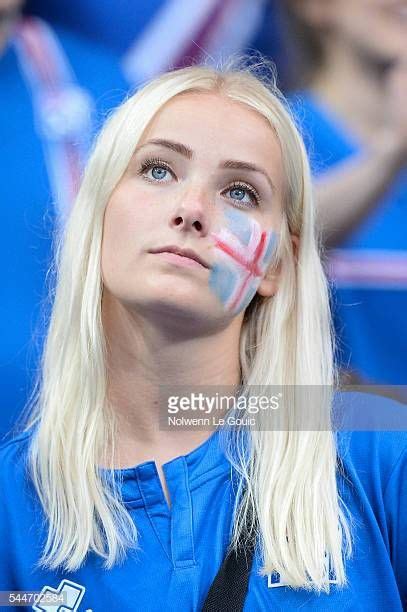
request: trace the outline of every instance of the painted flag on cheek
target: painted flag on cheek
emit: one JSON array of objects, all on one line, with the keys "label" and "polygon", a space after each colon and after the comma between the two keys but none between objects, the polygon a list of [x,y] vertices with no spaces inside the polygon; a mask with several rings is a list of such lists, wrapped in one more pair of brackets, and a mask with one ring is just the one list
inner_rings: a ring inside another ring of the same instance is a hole
[{"label": "painted flag on cheek", "polygon": [[232,211],[227,214],[227,227],[222,228],[219,232],[212,233],[218,261],[213,265],[209,280],[210,288],[218,297],[223,304],[226,310],[235,314],[246,308],[255,294],[277,245],[277,235],[272,231],[262,230],[258,222],[252,218],[237,211]]}]

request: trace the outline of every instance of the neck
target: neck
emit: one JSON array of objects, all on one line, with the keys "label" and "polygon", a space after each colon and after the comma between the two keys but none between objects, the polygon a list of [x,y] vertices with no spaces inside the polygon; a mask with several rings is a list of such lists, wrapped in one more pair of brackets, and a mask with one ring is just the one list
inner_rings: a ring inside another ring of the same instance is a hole
[{"label": "neck", "polygon": [[170,317],[164,317],[165,324],[160,325],[158,321],[146,320],[126,309],[115,300],[104,299],[102,313],[108,349],[107,359],[108,373],[108,400],[117,418],[118,430],[116,445],[120,452],[120,463],[131,465],[157,454],[162,454],[163,459],[188,452],[208,438],[212,431],[175,429],[165,430],[160,428],[160,415],[165,414],[165,407],[160,406],[160,385],[177,385],[179,389],[178,395],[182,395],[184,386],[186,395],[197,390],[194,386],[237,386],[240,382],[239,344],[241,317],[236,317],[228,327],[199,334],[187,333],[181,334],[179,330],[188,326],[180,324],[178,330]]},{"label": "neck", "polygon": [[337,43],[333,40],[325,49],[325,61],[312,80],[311,88],[315,94],[341,118],[362,141],[369,141],[375,131],[383,125],[385,120],[385,106],[384,102],[386,70],[346,45]]}]

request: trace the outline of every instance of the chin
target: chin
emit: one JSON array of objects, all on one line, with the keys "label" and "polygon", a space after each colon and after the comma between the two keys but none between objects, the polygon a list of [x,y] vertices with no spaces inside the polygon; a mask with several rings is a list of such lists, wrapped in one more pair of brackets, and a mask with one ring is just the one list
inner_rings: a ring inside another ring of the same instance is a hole
[{"label": "chin", "polygon": [[167,316],[182,316],[188,318],[199,318],[208,313],[208,307],[202,297],[191,291],[174,291],[174,289],[165,291],[161,287],[160,290],[150,291],[142,296],[138,295],[137,298],[138,308],[144,312],[148,311],[152,313],[161,313]]}]

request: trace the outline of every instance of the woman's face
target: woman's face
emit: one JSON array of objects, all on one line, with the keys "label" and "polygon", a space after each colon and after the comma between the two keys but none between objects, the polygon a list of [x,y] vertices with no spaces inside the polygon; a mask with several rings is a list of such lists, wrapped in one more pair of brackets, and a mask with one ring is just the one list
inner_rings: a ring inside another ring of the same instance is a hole
[{"label": "woman's face", "polygon": [[[265,274],[276,248],[278,231],[282,213],[283,170],[280,149],[276,136],[264,118],[247,107],[214,94],[187,93],[174,98],[160,110],[145,131],[122,178],[113,192],[105,211],[102,246],[102,273],[105,289],[112,297],[136,312],[166,316],[181,315],[190,320],[218,321],[242,313],[257,291],[263,295],[271,295],[276,289],[276,278]],[[173,253],[178,249],[188,250],[200,261]]]},{"label": "woman's face", "polygon": [[407,56],[407,0],[299,0],[298,7],[301,12],[305,12],[313,6],[316,20],[325,22],[328,26],[331,35],[338,37],[350,48],[374,62],[386,64]]}]

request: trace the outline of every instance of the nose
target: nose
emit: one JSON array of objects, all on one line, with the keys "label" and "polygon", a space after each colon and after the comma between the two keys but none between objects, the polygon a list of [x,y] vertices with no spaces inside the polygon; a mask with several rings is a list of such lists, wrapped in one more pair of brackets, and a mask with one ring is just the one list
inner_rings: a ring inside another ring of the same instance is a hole
[{"label": "nose", "polygon": [[202,236],[208,235],[209,227],[209,211],[210,203],[208,202],[203,194],[197,194],[195,191],[195,194],[185,194],[183,199],[176,207],[171,216],[171,226],[179,231],[185,232],[192,231]]}]

